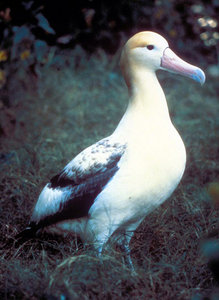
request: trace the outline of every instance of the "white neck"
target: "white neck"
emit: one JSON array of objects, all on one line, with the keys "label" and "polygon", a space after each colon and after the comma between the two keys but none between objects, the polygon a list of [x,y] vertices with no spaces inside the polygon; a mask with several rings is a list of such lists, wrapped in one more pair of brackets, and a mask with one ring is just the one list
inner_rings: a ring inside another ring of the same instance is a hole
[{"label": "white neck", "polygon": [[148,124],[159,124],[159,127],[163,123],[170,123],[170,118],[165,96],[163,91],[159,83],[155,72],[154,71],[141,68],[132,68],[131,79],[129,86],[129,96],[130,94],[129,103],[127,109],[116,130],[117,133],[120,129],[124,129],[135,126],[144,130]]}]

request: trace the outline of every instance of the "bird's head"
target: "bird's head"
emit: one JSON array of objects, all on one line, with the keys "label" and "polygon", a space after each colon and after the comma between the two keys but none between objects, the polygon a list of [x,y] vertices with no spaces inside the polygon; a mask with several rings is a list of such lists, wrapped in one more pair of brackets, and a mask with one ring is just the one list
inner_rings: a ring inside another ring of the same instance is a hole
[{"label": "bird's head", "polygon": [[136,34],[128,40],[123,49],[120,64],[125,78],[128,84],[130,79],[130,77],[135,70],[140,70],[145,69],[154,72],[159,69],[165,70],[185,76],[190,78],[202,84],[205,82],[205,75],[203,71],[199,68],[186,62],[180,58],[170,49],[167,41],[160,35],[156,33],[148,31],[144,31]]}]

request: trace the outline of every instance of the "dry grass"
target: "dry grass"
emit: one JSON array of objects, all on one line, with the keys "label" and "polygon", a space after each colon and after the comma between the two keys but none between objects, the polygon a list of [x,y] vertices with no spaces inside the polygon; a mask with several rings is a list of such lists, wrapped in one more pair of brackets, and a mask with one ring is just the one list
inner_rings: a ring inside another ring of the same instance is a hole
[{"label": "dry grass", "polygon": [[[132,275],[126,267],[120,254],[115,251],[106,251],[101,263],[90,251],[84,249],[80,242],[73,236],[61,237],[45,235],[37,240],[31,240],[20,246],[2,250],[0,258],[0,299],[7,299],[65,299],[183,299],[190,299],[194,295],[211,293],[214,283],[205,261],[199,250],[201,242],[218,227],[219,212],[212,204],[206,188],[210,182],[219,180],[218,152],[219,124],[217,109],[216,87],[217,81],[211,77],[203,88],[189,80],[161,73],[160,78],[168,99],[172,118],[184,139],[187,148],[188,158],[187,169],[181,184],[170,199],[145,219],[132,240],[132,256],[135,263],[137,275]],[[14,235],[26,226],[35,201],[41,189],[51,176],[55,174],[75,155],[85,147],[112,132],[122,115],[126,106],[127,94],[122,78],[116,66],[117,60],[108,58],[103,53],[89,59],[78,50],[56,54],[49,63],[36,69],[38,80],[21,65],[10,78],[10,88],[8,92],[11,103],[11,108],[2,108],[1,112],[4,134],[1,139],[0,154],[1,179],[0,183],[1,195],[1,246],[10,237]],[[80,65],[76,64],[80,57]]]}]

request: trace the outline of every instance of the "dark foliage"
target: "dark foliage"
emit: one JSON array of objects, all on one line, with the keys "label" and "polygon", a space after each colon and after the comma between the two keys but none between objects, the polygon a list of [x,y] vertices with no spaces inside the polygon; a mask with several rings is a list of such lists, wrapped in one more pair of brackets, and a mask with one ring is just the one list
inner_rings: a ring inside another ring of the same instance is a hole
[{"label": "dark foliage", "polygon": [[212,47],[216,45],[218,41],[218,29],[217,17],[219,13],[219,5],[218,1],[209,1],[199,0],[185,1],[181,0],[177,1],[116,0],[116,4],[108,0],[103,1],[99,0],[93,0],[73,1],[65,0],[61,1],[43,0],[36,1],[24,0],[25,1],[2,0],[0,7],[1,16],[0,29],[0,36],[4,43],[10,43],[10,38],[13,34],[15,27],[27,26],[36,39],[43,40],[50,45],[55,45],[73,47],[78,43],[89,52],[94,52],[98,47],[102,48],[108,52],[113,53],[118,49],[123,35],[129,36],[135,32],[142,30],[153,30],[159,32],[170,39],[174,40],[174,44],[183,50],[189,46],[191,54],[191,48],[198,50],[201,55],[208,55]]}]

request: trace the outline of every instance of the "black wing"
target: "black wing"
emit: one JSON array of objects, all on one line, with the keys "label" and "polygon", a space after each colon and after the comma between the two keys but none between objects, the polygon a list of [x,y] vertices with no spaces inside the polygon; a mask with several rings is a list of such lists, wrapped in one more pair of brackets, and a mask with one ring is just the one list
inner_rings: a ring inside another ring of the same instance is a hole
[{"label": "black wing", "polygon": [[[46,196],[43,197],[41,203],[43,212],[37,215],[36,210],[40,197],[39,198],[30,222],[28,227],[15,237],[19,244],[28,239],[33,238],[38,230],[47,226],[69,219],[75,219],[88,216],[89,210],[97,196],[101,192],[105,186],[112,178],[119,169],[118,163],[124,153],[126,148],[126,144],[116,141],[110,137],[111,138],[106,138],[87,148],[78,155],[66,166],[62,172],[52,178],[46,188],[48,191],[60,191],[65,196],[55,199],[58,204],[55,210],[47,211],[47,201]],[[68,197],[66,197],[64,193],[67,193]]]},{"label": "black wing", "polygon": [[[63,194],[58,201],[58,205],[55,211],[43,211],[42,215],[33,214],[30,225],[37,230],[40,228],[54,224],[69,219],[75,219],[87,216],[90,208],[98,194],[102,191],[105,186],[111,179],[119,169],[118,163],[125,151],[127,145],[116,142],[113,142],[109,139],[103,139],[103,140],[82,151],[79,155],[68,164],[61,173],[53,177],[46,188],[51,191],[62,191]],[[46,201],[46,197],[45,195],[41,205],[48,207]],[[36,205],[37,208],[38,203]]]},{"label": "black wing", "polygon": [[[89,210],[98,194],[101,192],[104,187],[114,175],[119,167],[115,166],[109,169],[103,173],[98,174],[88,179],[82,183],[71,187],[71,194],[69,198],[62,202],[61,200],[59,208],[56,213],[47,216],[42,219],[37,223],[33,222],[30,223],[31,227],[37,226],[37,230],[40,228],[54,224],[66,220],[71,219],[75,219],[88,216]],[[59,182],[59,187],[63,187],[64,183],[65,182],[67,189],[71,182],[65,180]]]}]

